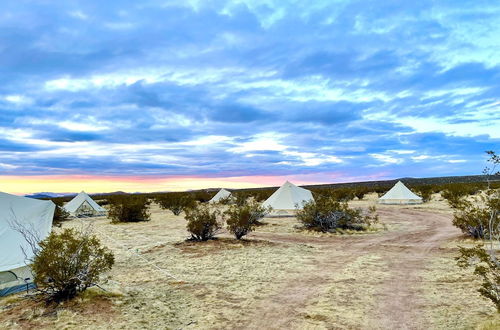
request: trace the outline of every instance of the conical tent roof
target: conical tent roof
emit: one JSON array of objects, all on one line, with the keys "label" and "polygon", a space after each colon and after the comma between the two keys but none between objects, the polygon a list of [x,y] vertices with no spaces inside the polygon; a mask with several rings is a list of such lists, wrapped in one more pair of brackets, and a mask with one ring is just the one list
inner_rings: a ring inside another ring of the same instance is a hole
[{"label": "conical tent roof", "polygon": [[217,194],[208,202],[210,203],[214,203],[219,202],[219,201],[227,198],[231,196],[231,192],[223,188],[217,192]]},{"label": "conical tent roof", "polygon": [[304,203],[314,200],[311,191],[297,186],[287,181],[275,192],[263,203],[263,207],[271,207],[275,210],[291,210],[297,207],[301,209]]},{"label": "conical tent roof", "polygon": [[385,194],[379,198],[379,202],[383,204],[415,204],[422,203],[422,198],[415,194],[410,190],[400,181],[398,181],[393,188],[392,188]]},{"label": "conical tent roof", "polygon": [[45,239],[50,234],[55,207],[53,202],[12,195],[0,192],[0,272],[7,271],[25,266],[29,259],[33,258],[33,252],[27,241],[17,229],[21,228],[27,230],[41,240]]},{"label": "conical tent roof", "polygon": [[93,209],[97,212],[105,212],[105,209],[100,206],[87,194],[83,191],[82,191],[69,202],[65,205],[64,204],[64,209],[70,213],[74,214],[78,209],[80,206],[86,202]]}]

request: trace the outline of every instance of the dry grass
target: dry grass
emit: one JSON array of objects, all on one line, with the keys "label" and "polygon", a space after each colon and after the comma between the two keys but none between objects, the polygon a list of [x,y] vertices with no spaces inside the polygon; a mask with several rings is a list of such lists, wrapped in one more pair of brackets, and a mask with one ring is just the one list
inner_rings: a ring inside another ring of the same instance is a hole
[{"label": "dry grass", "polygon": [[332,274],[329,282],[322,291],[320,295],[310,301],[309,305],[301,314],[303,317],[303,323],[297,328],[329,328],[333,325],[339,328],[373,328],[375,325],[372,318],[369,316],[376,307],[377,301],[376,296],[377,292],[377,288],[388,276],[386,263],[380,256],[374,255],[365,255],[356,258],[347,264],[345,268],[339,270],[338,273]]},{"label": "dry grass", "polygon": [[496,313],[494,305],[482,297],[477,290],[481,284],[477,278],[472,275],[473,269],[465,270],[458,267],[453,257],[457,255],[448,253],[433,259],[428,265],[424,274],[424,280],[426,284],[423,288],[423,294],[427,302],[425,313],[431,322],[433,328],[438,329],[470,329],[482,323],[486,319],[493,317]]},{"label": "dry grass", "polygon": [[[396,241],[401,234],[426,231],[425,222],[408,222],[415,216],[452,213],[445,203],[436,199],[428,204],[407,207],[380,206],[381,221],[387,229],[356,235],[323,234],[298,230],[295,218],[268,218],[246,240],[238,241],[223,231],[216,240],[199,243],[185,241],[189,236],[186,231],[184,218],[159,209],[155,204],[151,206],[151,221],[143,223],[112,224],[104,217],[66,222],[63,227],[76,227],[92,224],[96,233],[116,255],[116,263],[109,275],[111,279],[104,286],[108,293],[95,288],[73,302],[55,307],[45,307],[18,295],[0,300],[0,328],[45,328],[49,329],[172,328],[218,329],[223,328],[381,328],[380,319],[391,315],[383,314],[387,287],[393,279],[400,275],[391,268],[398,259],[406,255],[413,236],[408,235],[402,240]],[[427,319],[433,328],[473,328],[490,329],[499,324],[491,305],[480,297],[472,283],[473,277],[456,267],[452,258],[456,243],[444,240],[441,247],[422,261],[425,267],[413,269],[415,278],[422,278],[411,289],[419,294],[418,314]],[[351,202],[351,206],[365,207],[373,204],[376,197],[368,196],[364,200]],[[402,210],[407,213],[406,218],[400,218]]]}]

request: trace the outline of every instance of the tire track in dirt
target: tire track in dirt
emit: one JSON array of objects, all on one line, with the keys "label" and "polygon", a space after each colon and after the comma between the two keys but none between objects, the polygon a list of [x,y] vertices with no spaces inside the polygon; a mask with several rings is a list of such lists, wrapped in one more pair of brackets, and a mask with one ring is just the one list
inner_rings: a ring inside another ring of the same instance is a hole
[{"label": "tire track in dirt", "polygon": [[[383,281],[375,290],[376,305],[368,323],[379,329],[423,329],[428,327],[418,310],[426,303],[418,293],[422,283],[420,277],[426,263],[439,253],[439,247],[448,240],[458,237],[460,233],[451,223],[451,214],[406,208],[381,207],[378,212],[382,223],[399,226],[396,230],[370,235],[360,235],[345,237],[311,237],[278,233],[253,233],[251,238],[283,243],[311,245],[320,249],[319,255],[311,261],[316,263],[314,273],[299,273],[297,279],[284,284],[281,291],[262,301],[256,309],[256,314],[249,318],[249,322],[243,328],[254,329],[285,329],[296,328],[302,322],[300,311],[304,309],[312,299],[325,292],[333,282],[333,277],[358,257],[375,254],[387,261],[389,272],[387,280]],[[342,258],[327,258],[327,250],[341,252]],[[332,324],[333,329],[339,325]]]}]

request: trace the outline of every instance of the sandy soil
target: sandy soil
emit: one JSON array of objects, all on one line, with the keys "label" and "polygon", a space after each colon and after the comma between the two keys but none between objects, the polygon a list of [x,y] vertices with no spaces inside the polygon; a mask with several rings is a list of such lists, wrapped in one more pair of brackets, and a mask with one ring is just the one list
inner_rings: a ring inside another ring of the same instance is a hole
[{"label": "sandy soil", "polygon": [[[453,258],[457,253],[457,245],[468,243],[451,224],[452,212],[438,195],[431,202],[416,206],[377,206],[382,226],[376,231],[352,235],[323,234],[300,231],[294,218],[270,218],[244,241],[237,241],[222,232],[219,240],[202,243],[186,242],[185,220],[153,205],[151,209],[152,220],[146,223],[112,225],[105,217],[67,222],[65,226],[78,227],[92,223],[96,233],[116,254],[116,265],[109,275],[111,279],[103,286],[107,293],[95,288],[75,303],[56,307],[34,306],[21,295],[0,300],[0,328],[131,328],[286,329],[333,329],[340,328],[363,329],[470,329],[496,317],[495,309],[477,293],[477,283],[471,273],[458,268]],[[369,195],[364,200],[351,202],[352,206],[366,207],[375,203],[376,195]]]}]

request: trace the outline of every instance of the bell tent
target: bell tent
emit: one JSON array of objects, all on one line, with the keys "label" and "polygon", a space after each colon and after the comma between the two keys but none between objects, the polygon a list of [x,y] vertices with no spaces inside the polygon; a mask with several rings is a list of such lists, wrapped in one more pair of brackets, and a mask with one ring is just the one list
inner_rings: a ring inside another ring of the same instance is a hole
[{"label": "bell tent", "polygon": [[421,204],[423,199],[415,194],[410,190],[399,180],[386,194],[379,198],[379,203],[382,204]]},{"label": "bell tent", "polygon": [[264,207],[272,207],[273,210],[293,210],[297,208],[301,209],[304,204],[310,201],[314,201],[311,191],[297,186],[293,184],[288,181],[286,181],[283,185],[268,198],[262,205]]},{"label": "bell tent", "polygon": [[64,209],[72,215],[77,217],[84,216],[96,216],[105,214],[105,209],[98,205],[89,195],[82,191],[69,202],[65,206],[64,204]]},{"label": "bell tent", "polygon": [[208,202],[211,203],[216,203],[229,198],[231,197],[231,192],[223,188],[217,192],[217,194]]},{"label": "bell tent", "polygon": [[55,207],[54,202],[34,199],[12,195],[0,192],[0,297],[17,292],[25,290],[27,287],[32,286],[33,276],[28,265],[29,261],[33,256],[33,252],[31,247],[20,231],[25,231],[38,241],[45,239],[50,234]]}]

